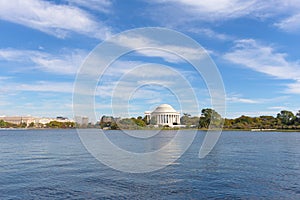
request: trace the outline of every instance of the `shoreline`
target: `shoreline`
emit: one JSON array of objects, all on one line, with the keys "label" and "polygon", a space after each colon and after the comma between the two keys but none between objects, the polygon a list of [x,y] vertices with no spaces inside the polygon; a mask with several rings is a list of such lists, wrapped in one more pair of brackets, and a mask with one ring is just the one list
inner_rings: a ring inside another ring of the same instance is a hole
[{"label": "shoreline", "polygon": [[[167,131],[188,130],[195,131],[193,130],[202,131],[208,131],[209,129],[194,129],[193,128],[187,129],[182,128],[180,129],[175,129],[169,128],[171,129],[161,128],[163,129],[156,128],[158,129],[152,128],[132,129],[108,129],[90,128],[0,128],[0,131],[19,130],[67,130],[86,129],[94,129],[106,131],[123,130],[142,131],[147,131],[151,130],[155,131],[159,130],[163,131]],[[222,132],[232,131],[237,132],[237,131],[244,132],[268,132],[300,132],[300,129],[221,129]],[[220,129],[210,129],[211,130],[211,131],[218,130]]]}]

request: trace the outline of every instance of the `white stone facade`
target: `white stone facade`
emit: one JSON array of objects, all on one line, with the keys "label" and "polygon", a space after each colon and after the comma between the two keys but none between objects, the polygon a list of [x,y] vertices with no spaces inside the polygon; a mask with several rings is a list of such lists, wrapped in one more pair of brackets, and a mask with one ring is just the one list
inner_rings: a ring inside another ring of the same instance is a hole
[{"label": "white stone facade", "polygon": [[152,112],[146,111],[145,114],[149,122],[152,121],[152,122],[154,121],[156,125],[160,125],[164,126],[166,125],[171,127],[175,125],[179,125],[180,123],[180,113],[175,110],[171,105],[167,104],[163,104],[159,106]]},{"label": "white stone facade", "polygon": [[7,116],[9,117],[4,116],[2,117],[0,117],[0,120],[14,124],[19,124],[24,123],[28,126],[29,124],[34,123],[34,125],[37,121],[38,120],[34,117],[28,116]]}]

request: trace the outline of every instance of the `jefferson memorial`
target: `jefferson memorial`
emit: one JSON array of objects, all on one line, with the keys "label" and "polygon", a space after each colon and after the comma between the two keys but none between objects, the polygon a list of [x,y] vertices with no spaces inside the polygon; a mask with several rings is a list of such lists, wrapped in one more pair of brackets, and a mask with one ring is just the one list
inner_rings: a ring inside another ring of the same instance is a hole
[{"label": "jefferson memorial", "polygon": [[170,126],[179,125],[180,123],[180,113],[175,110],[171,105],[167,104],[162,104],[156,108],[153,112],[146,111],[145,114],[145,115],[147,118],[148,122],[153,121],[151,122],[155,121],[155,124],[164,126],[166,125]]}]

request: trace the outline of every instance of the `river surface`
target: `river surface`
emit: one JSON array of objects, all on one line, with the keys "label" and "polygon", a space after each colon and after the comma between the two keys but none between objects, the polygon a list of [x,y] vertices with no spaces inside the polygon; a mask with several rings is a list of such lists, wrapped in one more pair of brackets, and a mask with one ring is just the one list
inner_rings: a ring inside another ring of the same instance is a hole
[{"label": "river surface", "polygon": [[[205,132],[199,131],[193,143],[183,156],[172,164],[162,169],[153,172],[137,174],[121,172],[106,166],[91,156],[82,144],[75,130],[0,130],[0,200],[11,199],[300,199],[300,132],[247,132],[227,131],[223,132],[215,148],[203,159],[198,159],[198,154]],[[110,138],[121,146],[131,151],[139,152],[144,141],[135,145],[130,142],[130,137],[126,138],[121,136],[121,131],[106,131]],[[156,146],[162,142],[166,142],[174,136],[174,131],[165,131],[154,138]],[[97,132],[97,130],[85,130],[89,132]]]}]

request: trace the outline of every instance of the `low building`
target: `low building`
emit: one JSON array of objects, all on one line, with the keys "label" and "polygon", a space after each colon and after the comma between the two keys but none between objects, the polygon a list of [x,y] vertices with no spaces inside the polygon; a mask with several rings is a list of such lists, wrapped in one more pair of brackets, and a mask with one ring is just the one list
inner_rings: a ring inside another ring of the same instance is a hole
[{"label": "low building", "polygon": [[167,104],[161,104],[161,105],[157,107],[154,111],[151,112],[147,111],[145,113],[146,118],[147,116],[148,123],[151,123],[157,125],[167,126],[174,127],[172,126],[180,125],[180,113],[175,110],[171,105]]},{"label": "low building", "polygon": [[80,126],[87,126],[89,123],[89,118],[85,116],[75,116],[75,122]]},{"label": "low building", "polygon": [[45,124],[51,123],[49,122],[56,120],[52,118],[39,118],[38,120],[38,124],[47,125]]},{"label": "low building", "polygon": [[28,116],[2,116],[1,118],[0,116],[0,120],[2,120],[6,122],[19,125],[19,124],[23,124],[24,122],[28,127],[31,123],[35,123],[34,124],[38,122],[38,119],[34,117]]}]

